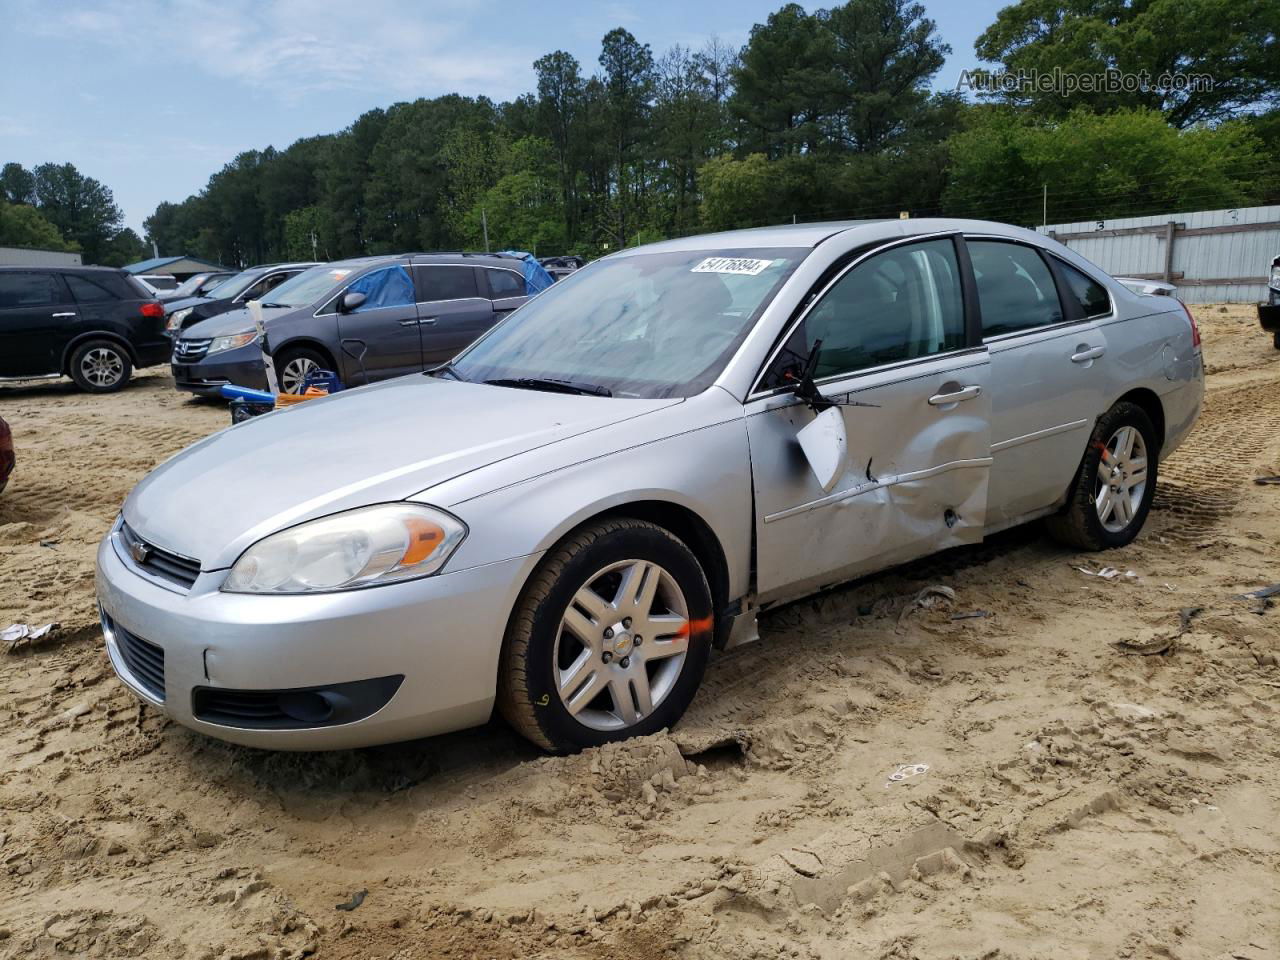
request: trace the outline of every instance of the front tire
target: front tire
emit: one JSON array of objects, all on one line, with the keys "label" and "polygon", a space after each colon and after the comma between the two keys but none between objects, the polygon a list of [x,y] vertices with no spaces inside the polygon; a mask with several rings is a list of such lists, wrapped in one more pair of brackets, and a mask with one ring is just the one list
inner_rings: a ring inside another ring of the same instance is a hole
[{"label": "front tire", "polygon": [[1273,345],[1275,349],[1280,350],[1280,331],[1273,332]]},{"label": "front tire", "polygon": [[117,342],[109,340],[92,340],[78,346],[70,359],[69,374],[80,390],[90,393],[108,393],[118,391],[129,381],[132,371],[132,364],[128,352]]},{"label": "front tire", "polygon": [[1142,529],[1150,509],[1157,481],[1159,445],[1151,419],[1143,409],[1132,403],[1122,402],[1116,404],[1098,420],[1062,513],[1047,520],[1048,530],[1054,537],[1071,546],[1093,551],[1116,548],[1129,544]]},{"label": "front tire", "polygon": [[570,534],[546,555],[531,577],[514,610],[504,639],[498,690],[498,710],[518,732],[545,750],[561,753],[656,732],[677,722],[692,700],[705,669],[714,632],[711,595],[706,576],[693,552],[669,531],[654,524],[626,517],[590,524]]},{"label": "front tire", "polygon": [[285,350],[279,359],[274,359],[280,392],[292,394],[302,394],[305,389],[305,380],[309,374],[324,369],[327,361],[317,351],[301,348]]}]

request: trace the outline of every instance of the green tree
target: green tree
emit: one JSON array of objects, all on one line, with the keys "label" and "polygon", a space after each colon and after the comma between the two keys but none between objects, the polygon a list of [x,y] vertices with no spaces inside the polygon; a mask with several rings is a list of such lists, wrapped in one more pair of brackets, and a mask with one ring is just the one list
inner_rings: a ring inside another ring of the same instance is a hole
[{"label": "green tree", "polygon": [[[1280,65],[1275,31],[1280,23],[1280,0],[1020,0],[1001,10],[995,22],[976,40],[977,55],[1011,72],[1061,73],[1076,76],[1100,76],[1109,70],[1148,78],[1148,89],[1076,91],[1068,98],[1055,91],[1011,93],[1009,102],[1031,106],[1038,114],[1057,118],[1083,106],[1099,113],[1128,107],[1160,110],[1175,127],[1223,119],[1260,106],[1280,106]],[[1212,82],[1194,89],[1158,89],[1154,82],[1173,74],[1209,76]]]},{"label": "green tree", "polygon": [[35,180],[34,175],[20,164],[15,162],[8,162],[0,170],[0,199],[12,204],[20,204],[35,205]]},{"label": "green tree", "polygon": [[143,241],[131,228],[124,228],[108,240],[104,246],[100,262],[104,266],[120,267],[148,258],[150,251]]},{"label": "green tree", "polygon": [[616,28],[605,35],[599,60],[603,72],[601,79],[604,95],[604,117],[607,140],[611,151],[612,187],[607,218],[607,230],[619,246],[625,246],[644,199],[646,183],[641,141],[646,135],[654,84],[654,63],[650,45],[639,43],[634,36],[623,28]]},{"label": "green tree", "polygon": [[60,164],[47,163],[34,167],[33,174],[36,205],[42,216],[55,225],[65,238],[79,245],[86,263],[100,263],[107,252],[107,243],[120,229],[124,215],[115,203],[111,191],[98,181],[82,174],[70,163]]},{"label": "green tree", "polygon": [[66,242],[56,227],[41,215],[34,207],[24,204],[14,204],[0,198],[0,245],[38,248],[57,251],[75,251],[75,245]]}]

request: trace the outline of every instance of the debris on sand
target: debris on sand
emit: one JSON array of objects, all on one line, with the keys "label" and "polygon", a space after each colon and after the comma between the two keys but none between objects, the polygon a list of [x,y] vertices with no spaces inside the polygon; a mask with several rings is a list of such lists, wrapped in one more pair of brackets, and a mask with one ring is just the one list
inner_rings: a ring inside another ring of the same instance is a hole
[{"label": "debris on sand", "polygon": [[26,623],[10,625],[0,632],[0,643],[4,648],[6,653],[12,654],[41,645],[61,626],[57,623],[48,623],[36,628],[32,628]]},{"label": "debris on sand", "polygon": [[889,788],[895,784],[922,776],[931,768],[926,763],[902,764],[892,773],[888,777],[885,783],[885,789]]},{"label": "debris on sand", "polygon": [[1115,641],[1111,644],[1118,652],[1126,655],[1149,656],[1166,654],[1173,650],[1177,637],[1181,634],[1167,633],[1156,633],[1149,637],[1119,640]]},{"label": "debris on sand", "polygon": [[1133,571],[1129,570],[1122,573],[1119,569],[1108,566],[1103,567],[1096,571],[1092,571],[1083,566],[1077,566],[1076,569],[1088,576],[1095,577],[1110,581],[1122,578],[1129,579],[1137,579],[1138,575]]},{"label": "debris on sand", "polygon": [[929,585],[920,590],[907,604],[899,615],[898,624],[902,623],[913,613],[918,610],[930,610],[942,604],[951,605],[956,601],[956,594],[953,588],[941,585]]},{"label": "debris on sand", "polygon": [[348,912],[353,911],[359,907],[364,901],[368,893],[367,889],[362,889],[355,892],[348,901],[336,905],[335,909]]}]

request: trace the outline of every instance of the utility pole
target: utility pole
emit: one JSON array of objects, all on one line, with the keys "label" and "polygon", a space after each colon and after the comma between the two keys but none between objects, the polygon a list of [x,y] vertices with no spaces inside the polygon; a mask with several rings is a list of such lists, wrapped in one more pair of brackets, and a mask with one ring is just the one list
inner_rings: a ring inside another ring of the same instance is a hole
[{"label": "utility pole", "polygon": [[487,211],[482,206],[482,226],[484,238],[485,249],[486,253],[490,252],[489,240],[487,226]]},{"label": "utility pole", "polygon": [[1047,230],[1047,183],[1043,185],[1042,225]]},{"label": "utility pole", "polygon": [[313,228],[310,235],[313,254],[313,261],[318,260],[317,251],[317,236]]}]

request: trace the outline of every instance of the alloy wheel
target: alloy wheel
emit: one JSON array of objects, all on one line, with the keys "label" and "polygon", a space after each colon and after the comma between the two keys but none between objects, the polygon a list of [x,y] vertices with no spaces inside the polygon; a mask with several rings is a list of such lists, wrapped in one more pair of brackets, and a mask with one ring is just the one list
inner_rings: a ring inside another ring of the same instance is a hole
[{"label": "alloy wheel", "polygon": [[1104,447],[1098,464],[1095,491],[1095,509],[1103,528],[1113,533],[1122,531],[1131,523],[1141,507],[1147,486],[1147,472],[1148,458],[1146,445],[1141,431],[1132,426],[1121,426],[1112,436]]},{"label": "alloy wheel", "polygon": [[295,357],[286,364],[280,375],[280,387],[282,391],[292,394],[299,394],[303,393],[307,376],[320,369],[319,364],[307,357]]},{"label": "alloy wheel", "polygon": [[108,388],[117,384],[122,378],[124,371],[124,362],[120,354],[106,347],[97,347],[85,353],[80,363],[80,372],[87,382],[98,388]]},{"label": "alloy wheel", "polygon": [[689,622],[687,600],[673,576],[661,566],[650,561],[634,559],[617,562],[599,571],[574,595],[561,620],[554,653],[555,684],[564,707],[580,723],[595,730],[614,731],[636,725],[655,710],[674,688],[684,667],[689,647]]}]

